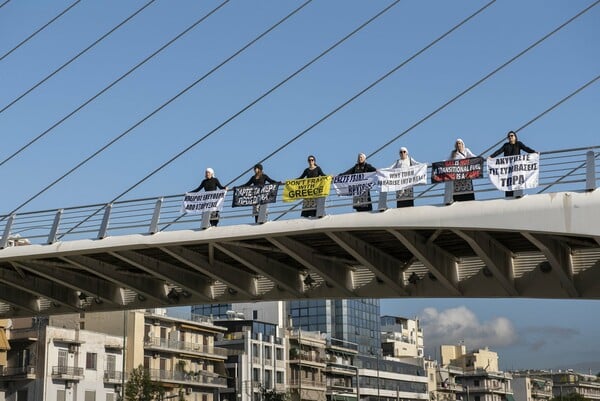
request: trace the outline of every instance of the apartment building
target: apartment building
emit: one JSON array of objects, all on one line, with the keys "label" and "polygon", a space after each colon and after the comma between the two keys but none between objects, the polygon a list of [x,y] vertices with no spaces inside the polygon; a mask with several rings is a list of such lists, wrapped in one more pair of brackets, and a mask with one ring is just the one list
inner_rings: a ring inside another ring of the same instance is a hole
[{"label": "apartment building", "polygon": [[381,342],[384,355],[399,358],[422,358],[424,354],[423,332],[418,319],[410,319],[402,317],[385,315],[381,317]]},{"label": "apartment building", "polygon": [[123,386],[122,366],[123,362],[123,341],[121,337],[85,330],[56,327],[49,326],[47,318],[13,319],[7,329],[9,347],[6,356],[6,365],[1,369],[0,382],[4,392],[4,401],[68,401],[75,400],[94,401],[98,400],[116,401],[122,392]]},{"label": "apartment building", "polygon": [[461,374],[455,377],[456,384],[460,385],[457,397],[465,401],[514,401],[514,397],[512,387],[512,374],[499,371],[498,362],[498,353],[485,348],[467,352],[465,345],[441,345],[442,367],[452,366],[454,368],[462,370]]},{"label": "apartment building", "polygon": [[371,356],[367,356],[361,355],[356,358],[356,364],[358,368],[359,376],[359,401],[397,401],[398,399],[415,401],[419,400],[424,401],[429,399],[428,388],[428,381],[422,361],[417,359],[409,360],[400,360],[400,359],[378,354]]},{"label": "apartment building", "polygon": [[221,401],[249,401],[260,399],[260,390],[264,389],[282,393],[286,391],[287,371],[287,343],[281,329],[275,324],[253,320],[236,319],[235,314],[228,319],[215,321],[215,324],[228,329],[223,338],[215,344],[228,350],[228,357],[225,365],[228,375],[228,388],[221,391]]},{"label": "apartment building", "polygon": [[513,372],[513,379],[512,384],[514,395],[516,401],[547,401],[553,398],[553,386],[552,379],[540,376],[532,375],[528,372]]},{"label": "apartment building", "polygon": [[358,346],[357,344],[337,339],[326,338],[325,352],[326,358],[326,367],[325,371],[326,379],[326,397],[327,401],[352,401],[357,400],[358,394],[357,382],[358,376],[358,369],[355,364],[355,359],[358,353]]},{"label": "apartment building", "polygon": [[463,389],[461,384],[457,381],[457,377],[463,373],[462,369],[451,365],[441,366],[436,360],[426,360],[425,363],[428,379],[428,385],[431,401],[457,401],[457,394],[462,392]]},{"label": "apartment building", "polygon": [[311,332],[300,329],[288,329],[287,334],[289,354],[288,358],[288,388],[293,401],[326,401],[327,384],[325,371],[327,366],[326,357],[326,335],[316,332]]},{"label": "apartment building", "polygon": [[551,372],[533,372],[529,375],[536,378],[552,380],[552,397],[560,397],[575,393],[580,395],[585,398],[592,401],[600,401],[600,380],[597,376],[590,374],[586,374],[575,372],[570,370],[565,371]]},{"label": "apartment building", "polygon": [[142,365],[149,374],[152,380],[160,384],[165,391],[165,398],[182,395],[187,401],[218,401],[220,391],[227,388],[225,364],[227,357],[227,350],[215,346],[216,339],[224,334],[227,329],[214,325],[208,318],[198,317],[183,319],[167,316],[165,309],[159,309],[58,316],[51,318],[52,324],[60,326],[76,326],[124,337],[126,346],[125,361],[126,373]]}]

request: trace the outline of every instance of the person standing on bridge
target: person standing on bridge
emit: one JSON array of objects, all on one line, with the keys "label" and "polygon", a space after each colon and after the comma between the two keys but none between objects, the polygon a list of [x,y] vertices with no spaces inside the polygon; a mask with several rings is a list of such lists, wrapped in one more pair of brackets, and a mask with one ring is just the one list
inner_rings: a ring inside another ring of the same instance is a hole
[{"label": "person standing on bridge", "polygon": [[[355,174],[369,172],[375,172],[376,168],[366,162],[366,156],[363,152],[358,154],[357,163],[353,167],[340,174],[341,175]],[[372,211],[372,205],[371,201],[370,190],[366,190],[363,194],[353,197],[353,208],[357,211]]]},{"label": "person standing on bridge", "polygon": [[[456,180],[452,181],[453,189],[453,201],[465,201],[474,200],[475,198],[472,180],[467,179],[465,180]],[[477,156],[466,147],[462,139],[458,138],[455,142],[455,146],[450,155],[450,160],[460,160]]]},{"label": "person standing on bridge", "polygon": [[[517,134],[511,130],[507,135],[508,142],[504,143],[499,149],[492,153],[489,157],[494,158],[503,153],[503,156],[513,156],[520,155],[522,150],[528,153],[536,153],[536,151],[526,145],[518,140]],[[514,191],[505,191],[505,197],[514,197]]]},{"label": "person standing on bridge", "polygon": [[[262,164],[258,163],[254,166],[254,174],[248,181],[244,186],[263,186],[268,183],[269,184],[282,184],[282,182],[274,180],[264,173]],[[258,217],[260,204],[259,206],[258,204],[253,206],[253,214],[256,224],[258,221]]]},{"label": "person standing on bridge", "polygon": [[[306,168],[298,179],[309,178],[313,178],[322,176],[326,176],[320,167],[316,163],[316,159],[314,155],[309,155],[307,160],[308,162],[308,167]],[[309,199],[303,199],[303,206],[301,214],[302,217],[316,217],[316,199],[313,198]]]},{"label": "person standing on bridge", "polygon": [[[396,191],[396,198],[397,208],[408,207],[414,206],[414,193],[412,185],[411,187],[402,190]],[[399,153],[400,158],[392,165],[391,164],[390,168],[397,169],[407,168],[414,165],[421,164],[410,156],[406,147],[401,147]]]},{"label": "person standing on bridge", "polygon": [[[219,189],[223,189],[227,190],[229,188],[222,185],[218,179],[214,175],[214,170],[209,167],[205,171],[205,178],[196,189],[190,192],[198,192],[203,189],[206,191],[213,191]],[[211,212],[210,221],[210,226],[217,226],[219,221],[219,211]]]}]

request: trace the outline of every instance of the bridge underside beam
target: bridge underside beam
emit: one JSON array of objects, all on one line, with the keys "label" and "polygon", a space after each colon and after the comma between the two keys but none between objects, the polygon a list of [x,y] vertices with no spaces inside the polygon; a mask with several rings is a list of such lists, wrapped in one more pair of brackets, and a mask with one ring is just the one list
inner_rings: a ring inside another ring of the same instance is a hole
[{"label": "bridge underside beam", "polygon": [[537,247],[545,256],[552,269],[552,272],[556,275],[564,289],[571,297],[578,298],[580,293],[575,286],[573,279],[573,264],[569,247],[560,241],[543,235],[524,232],[521,234]]},{"label": "bridge underside beam", "polygon": [[62,285],[81,294],[93,297],[98,301],[107,302],[116,305],[124,305],[123,295],[120,287],[112,283],[93,276],[76,272],[71,269],[67,270],[56,266],[56,263],[52,263],[43,261],[29,261],[26,263],[20,263],[21,268],[30,272],[38,275],[58,285]]},{"label": "bridge underside beam", "polygon": [[41,309],[39,299],[27,292],[18,289],[11,286],[0,283],[0,300],[11,306],[15,309],[22,309],[34,315],[45,313]]},{"label": "bridge underside beam", "polygon": [[428,240],[423,236],[414,231],[404,230],[402,231],[391,229],[387,231],[398,239],[429,271],[451,296],[458,296],[462,295],[458,287],[458,283],[457,264],[454,256],[445,251],[441,248]]},{"label": "bridge underside beam", "polygon": [[398,295],[403,296],[407,295],[403,282],[403,276],[402,269],[404,263],[366,242],[347,232],[327,232],[326,234],[358,262],[374,273],[377,279],[386,284]]},{"label": "bridge underside beam", "polygon": [[67,257],[61,257],[62,260],[78,268],[100,277],[113,283],[131,290],[138,294],[137,300],[141,302],[141,307],[143,307],[145,301],[147,300],[156,305],[163,305],[171,303],[167,297],[167,291],[165,283],[149,277],[143,277],[140,275],[133,275],[125,273],[118,267],[109,263],[98,260],[88,256],[76,255],[71,255]]},{"label": "bridge underside beam", "polygon": [[278,237],[276,238],[268,238],[269,241],[309,270],[313,271],[324,278],[327,286],[336,288],[340,293],[340,296],[351,297],[355,297],[352,273],[351,269],[346,265],[340,262],[334,261],[325,261],[321,258],[317,258],[317,251],[308,246],[287,237]]},{"label": "bridge underside beam", "polygon": [[[214,301],[214,297],[212,293],[210,285],[203,276],[186,269],[171,264],[133,251],[120,251],[118,252],[109,252],[109,254],[135,267],[163,280],[179,287],[186,291],[188,295],[193,294],[199,297],[205,301]],[[176,301],[176,296],[170,291],[167,296],[173,301]]]},{"label": "bridge underside beam", "polygon": [[[0,269],[0,282],[10,285],[20,290],[34,295],[38,297],[42,297],[59,304],[68,309],[74,312],[80,312],[78,294],[74,291],[35,275],[28,275],[22,276],[16,272],[5,269]],[[13,263],[23,269],[23,266],[15,262]]]},{"label": "bridge underside beam", "polygon": [[304,284],[299,270],[295,269],[272,258],[246,248],[226,243],[215,244],[215,248],[237,261],[258,274],[265,276],[275,283],[276,286],[292,295],[292,297],[305,297],[304,292]]},{"label": "bridge underside beam", "polygon": [[161,251],[176,259],[180,262],[194,269],[216,281],[217,280],[223,282],[230,288],[250,298],[254,298],[258,297],[256,276],[222,262],[214,259],[214,257],[208,258],[198,253],[181,246],[174,247],[160,247]]},{"label": "bridge underside beam", "polygon": [[514,284],[514,269],[512,252],[506,248],[487,233],[482,231],[452,230],[453,232],[466,241],[473,250],[482,260],[486,266],[506,292],[507,295],[518,296],[519,294]]}]

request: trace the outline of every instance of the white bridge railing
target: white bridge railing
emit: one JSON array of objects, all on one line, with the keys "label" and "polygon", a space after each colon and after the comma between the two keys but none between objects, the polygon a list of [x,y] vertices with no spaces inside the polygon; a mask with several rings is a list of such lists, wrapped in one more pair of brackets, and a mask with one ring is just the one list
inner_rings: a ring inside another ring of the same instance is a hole
[{"label": "white bridge railing", "polygon": [[[181,214],[183,194],[123,201],[108,204],[97,204],[8,215],[0,215],[0,248],[30,244],[47,244],[65,240],[102,238],[109,236],[132,234],[152,234],[166,230],[198,229],[207,227],[208,220],[201,215]],[[600,146],[541,152],[539,188],[528,190],[524,194],[570,191],[590,191],[596,189],[600,173],[597,161],[600,155]],[[274,220],[299,218],[302,202],[290,203],[279,202],[263,206],[263,212],[260,216],[259,223]],[[235,208],[230,207],[232,199],[230,190],[225,200],[225,208],[220,214],[220,225],[254,224],[251,207]],[[415,205],[445,204],[445,186],[436,184],[414,186]],[[333,194],[325,199],[325,214],[336,214],[352,212],[352,197],[339,197]],[[487,178],[473,180],[476,199],[483,200],[504,197],[504,193],[496,189]],[[372,190],[372,199],[375,212],[382,207],[378,193]],[[389,206],[395,207],[395,202],[390,198]]]}]

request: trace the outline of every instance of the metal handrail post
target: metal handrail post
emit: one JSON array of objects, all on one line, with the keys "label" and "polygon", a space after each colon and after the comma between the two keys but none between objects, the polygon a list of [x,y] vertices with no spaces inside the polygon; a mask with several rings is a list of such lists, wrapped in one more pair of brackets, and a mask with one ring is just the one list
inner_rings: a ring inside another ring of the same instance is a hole
[{"label": "metal handrail post", "polygon": [[101,225],[98,234],[98,239],[102,239],[106,237],[107,232],[109,224],[109,221],[113,205],[114,204],[110,203],[105,206],[105,210]]},{"label": "metal handrail post", "polygon": [[158,230],[158,224],[160,219],[160,215],[162,204],[165,198],[161,197],[157,199],[154,210],[149,230],[149,234],[154,234],[159,231]]},{"label": "metal handrail post", "polygon": [[5,226],[4,232],[0,243],[0,249],[6,248],[8,244],[10,234],[12,226],[13,223],[16,216],[14,213],[10,215],[8,220]]},{"label": "metal handrail post", "polygon": [[64,210],[62,209],[58,209],[55,215],[54,221],[52,226],[47,240],[47,244],[51,244],[55,242],[56,242],[57,238],[56,239],[62,215]]},{"label": "metal handrail post", "polygon": [[206,229],[210,227],[210,222],[211,212],[209,211],[207,211],[202,213],[202,217],[201,226],[202,229]]},{"label": "metal handrail post", "polygon": [[595,158],[596,160],[595,151],[589,150],[586,154],[586,191],[592,191],[596,189],[595,165]]},{"label": "metal handrail post", "polygon": [[378,205],[378,209],[379,211],[383,211],[387,210],[387,198],[388,192],[379,192]]},{"label": "metal handrail post", "polygon": [[326,198],[324,197],[320,197],[316,199],[316,217],[321,218],[325,216],[325,204]]},{"label": "metal handrail post", "polygon": [[268,211],[267,204],[260,204],[259,207],[258,214],[258,218],[257,223],[262,224],[266,222],[267,221],[268,213],[267,214]]}]

